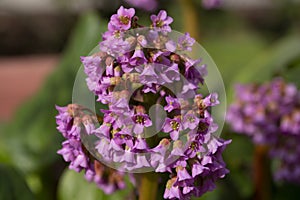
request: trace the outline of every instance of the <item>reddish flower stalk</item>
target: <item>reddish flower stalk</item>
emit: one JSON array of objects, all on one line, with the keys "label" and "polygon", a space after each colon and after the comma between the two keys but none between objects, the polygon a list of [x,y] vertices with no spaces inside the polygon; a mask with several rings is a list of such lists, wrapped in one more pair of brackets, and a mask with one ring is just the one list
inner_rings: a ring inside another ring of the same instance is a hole
[{"label": "reddish flower stalk", "polygon": [[264,145],[258,145],[255,147],[254,160],[254,184],[255,194],[254,199],[257,200],[270,200],[271,198],[271,179],[270,164],[270,160],[268,156],[268,147]]}]

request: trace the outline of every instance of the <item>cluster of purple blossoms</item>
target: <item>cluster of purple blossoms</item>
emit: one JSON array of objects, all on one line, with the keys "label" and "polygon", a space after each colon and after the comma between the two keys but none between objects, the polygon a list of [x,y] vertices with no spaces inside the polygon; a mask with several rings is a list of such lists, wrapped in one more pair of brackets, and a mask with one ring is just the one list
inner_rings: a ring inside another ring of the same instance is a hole
[{"label": "cluster of purple blossoms", "polygon": [[234,131],[240,133],[250,136],[255,144],[266,145],[270,147],[270,157],[277,161],[277,168],[274,176],[276,180],[292,182],[299,182],[300,178],[300,166],[299,162],[300,156],[300,94],[295,85],[286,83],[280,78],[276,78],[269,83],[259,85],[255,84],[243,85],[238,85],[236,88],[236,95],[235,102],[230,106],[227,118],[228,123],[229,123]]},{"label": "cluster of purple blossoms", "polygon": [[79,105],[75,104],[69,104],[68,106],[64,107],[55,106],[59,113],[56,117],[57,128],[59,132],[61,132],[65,140],[62,144],[62,149],[58,150],[58,154],[62,155],[65,161],[70,163],[69,168],[78,172],[84,171],[86,179],[91,182],[95,182],[99,188],[101,188],[105,193],[110,194],[116,190],[125,188],[124,173],[118,171],[105,166],[91,156],[83,145],[81,139],[81,134],[91,134],[95,127],[94,125],[98,119],[97,117],[89,112],[85,109]]},{"label": "cluster of purple blossoms", "polygon": [[[216,180],[225,176],[228,172],[222,157],[222,152],[230,141],[226,141],[214,135],[218,127],[210,113],[212,108],[220,103],[216,93],[212,93],[206,96],[198,93],[204,82],[204,77],[207,73],[206,65],[200,64],[201,60],[194,60],[187,56],[186,52],[191,51],[195,40],[188,34],[181,35],[175,42],[168,35],[172,30],[170,26],[173,20],[163,9],[156,15],[152,15],[150,28],[143,28],[139,25],[133,8],[127,9],[121,6],[116,14],[112,16],[108,26],[108,31],[103,34],[103,41],[99,44],[100,52],[81,58],[87,76],[86,80],[89,90],[95,94],[98,102],[107,105],[107,109],[100,109],[102,118],[100,126],[91,125],[93,121],[89,120],[82,123],[86,128],[82,134],[96,136],[95,148],[104,163],[108,165],[117,166],[118,170],[132,172],[154,171],[158,173],[170,173],[170,178],[167,182],[164,195],[164,199],[189,199],[192,195],[199,196],[214,189]],[[58,126],[70,127],[69,123],[75,124],[76,120],[68,115],[65,110],[58,108],[60,113],[58,117]],[[159,104],[166,113],[166,118],[162,119],[158,115],[150,116],[150,109]],[[119,179],[114,182],[115,189],[123,187],[122,173],[113,172],[111,172]],[[69,122],[64,124],[60,119],[67,114]],[[71,162],[70,166],[73,166],[74,159],[64,159]],[[57,128],[66,137],[64,133],[65,128]],[[86,152],[81,150],[82,156],[86,158]],[[64,155],[66,150],[58,152]],[[65,148],[72,153],[73,149]],[[153,133],[154,129],[159,131]]]}]

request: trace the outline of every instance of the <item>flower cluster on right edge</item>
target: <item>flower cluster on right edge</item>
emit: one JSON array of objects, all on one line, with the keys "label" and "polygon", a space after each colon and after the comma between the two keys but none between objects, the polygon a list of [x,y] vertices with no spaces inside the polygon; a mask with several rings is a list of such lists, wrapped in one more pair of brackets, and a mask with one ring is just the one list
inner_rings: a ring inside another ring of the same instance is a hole
[{"label": "flower cluster on right edge", "polygon": [[271,82],[263,84],[257,84],[237,85],[235,100],[230,107],[227,117],[227,121],[235,132],[249,136],[255,144],[268,146],[270,158],[277,161],[276,170],[273,177],[277,180],[289,182],[300,183],[300,106],[300,93],[295,85],[286,82],[280,78],[274,78]]}]

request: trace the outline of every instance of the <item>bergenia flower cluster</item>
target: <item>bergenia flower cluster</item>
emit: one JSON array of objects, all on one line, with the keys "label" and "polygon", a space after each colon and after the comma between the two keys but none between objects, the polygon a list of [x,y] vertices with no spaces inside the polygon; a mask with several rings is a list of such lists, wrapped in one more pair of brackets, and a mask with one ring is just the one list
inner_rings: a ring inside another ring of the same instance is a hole
[{"label": "bergenia flower cluster", "polygon": [[277,180],[299,183],[300,177],[300,165],[299,161],[300,157],[300,94],[295,85],[283,82],[285,81],[280,78],[276,78],[269,83],[259,84],[238,85],[236,88],[236,95],[234,103],[230,106],[229,111],[227,116],[227,120],[235,132],[248,135],[252,139],[255,144],[269,146],[271,158],[277,160],[277,168],[274,175]]},{"label": "bergenia flower cluster", "polygon": [[[169,179],[166,184],[164,199],[189,199],[192,195],[199,196],[214,189],[216,180],[223,177],[228,173],[221,155],[229,141],[222,140],[213,134],[219,128],[210,113],[212,108],[220,103],[216,93],[212,93],[205,96],[199,93],[199,89],[203,86],[206,69],[206,65],[200,64],[202,59],[194,60],[187,56],[186,52],[191,51],[195,40],[187,33],[182,35],[175,40],[170,39],[172,18],[163,10],[156,15],[152,15],[150,28],[144,28],[139,24],[133,8],[128,9],[120,7],[117,14],[113,15],[108,25],[108,31],[103,34],[103,40],[99,45],[100,51],[90,56],[81,58],[87,78],[86,79],[89,90],[95,94],[98,102],[106,105],[107,109],[100,110],[101,119],[79,112],[85,108],[78,109],[79,116],[68,110],[71,105],[65,108],[59,108],[58,122],[58,130],[63,133],[67,140],[59,152],[70,164],[70,168],[78,170],[85,169],[89,180],[95,173],[95,164],[91,169],[87,169],[87,165],[77,161],[77,154],[81,156],[85,163],[97,162],[97,166],[101,165],[105,172],[108,170],[86,152],[84,146],[78,144],[78,148],[68,146],[73,135],[76,128],[76,141],[80,144],[80,135],[91,136],[96,138],[94,148],[100,156],[100,160],[107,165],[117,167],[120,172],[113,170],[107,173],[113,176],[112,180],[104,182],[114,186],[113,189],[123,189],[123,172],[132,172],[154,171],[158,173],[169,173]],[[150,115],[150,111],[156,105],[155,110],[159,104],[166,114],[163,120],[159,114]],[[99,179],[94,182],[98,183]],[[99,126],[95,125],[99,122]]]}]

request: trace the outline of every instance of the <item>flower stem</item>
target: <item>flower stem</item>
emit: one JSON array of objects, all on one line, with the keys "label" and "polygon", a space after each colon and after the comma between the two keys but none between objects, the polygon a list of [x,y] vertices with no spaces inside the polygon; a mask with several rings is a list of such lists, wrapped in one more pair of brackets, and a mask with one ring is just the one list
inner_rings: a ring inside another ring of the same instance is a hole
[{"label": "flower stem", "polygon": [[156,200],[157,198],[158,181],[158,177],[156,173],[150,172],[152,173],[147,173],[141,174],[140,178],[141,178],[140,182],[139,191],[139,200]]},{"label": "flower stem", "polygon": [[199,41],[199,28],[198,30],[199,23],[199,19],[197,6],[194,4],[193,0],[179,0],[182,11],[184,24],[184,31],[189,32],[191,36],[192,37]]},{"label": "flower stem", "polygon": [[254,199],[257,200],[270,200],[271,198],[271,178],[270,165],[270,161],[268,157],[268,146],[258,145],[255,147],[254,162],[254,180],[255,194]]}]

